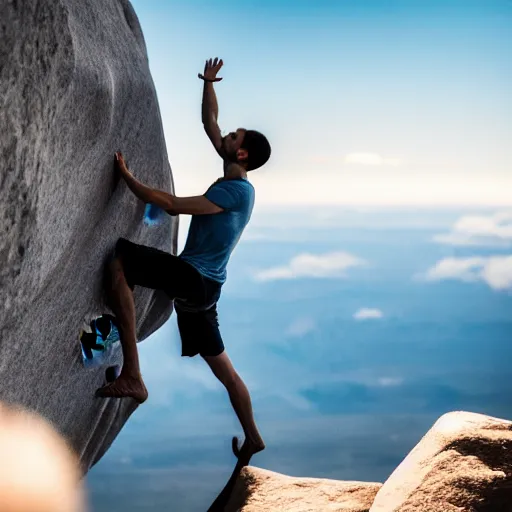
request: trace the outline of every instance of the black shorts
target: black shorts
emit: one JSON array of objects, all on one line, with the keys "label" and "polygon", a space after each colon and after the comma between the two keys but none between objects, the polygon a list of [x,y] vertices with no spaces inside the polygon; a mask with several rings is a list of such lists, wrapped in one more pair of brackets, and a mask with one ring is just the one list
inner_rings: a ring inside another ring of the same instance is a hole
[{"label": "black shorts", "polygon": [[202,356],[216,356],[224,352],[224,345],[219,329],[217,309],[217,302],[220,297],[222,284],[202,276],[193,266],[176,256],[154,248],[136,244],[120,237],[116,245],[115,255],[121,258],[126,279],[129,286],[133,291],[135,285],[165,291],[174,302],[182,345],[182,356],[192,357],[198,354]]}]

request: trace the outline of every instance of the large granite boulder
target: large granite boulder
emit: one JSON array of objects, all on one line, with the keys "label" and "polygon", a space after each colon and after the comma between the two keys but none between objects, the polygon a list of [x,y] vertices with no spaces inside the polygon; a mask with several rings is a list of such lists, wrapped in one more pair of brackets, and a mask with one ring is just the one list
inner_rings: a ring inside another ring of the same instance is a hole
[{"label": "large granite boulder", "polygon": [[508,512],[512,510],[512,422],[474,413],[454,412],[442,416],[387,480],[377,495],[369,512],[474,512]]},{"label": "large granite boulder", "polygon": [[315,511],[330,512],[368,512],[373,501],[382,484],[378,483],[354,482],[346,482],[327,479],[290,477],[269,471],[252,467],[246,467],[242,471],[237,481],[226,509],[229,512],[311,512]]},{"label": "large granite boulder", "polygon": [[[136,199],[123,182],[115,183],[113,170],[114,152],[121,149],[136,176],[151,186],[174,191],[154,85],[150,74],[145,44],[137,18],[128,0],[0,0],[0,224],[0,400],[24,405],[52,422],[79,454],[84,472],[102,456],[137,405],[130,399],[94,399],[94,391],[105,382],[105,368],[84,369],[78,333],[91,319],[108,311],[104,301],[102,278],[104,265],[119,236],[175,253],[178,225],[168,216],[157,226],[147,227],[142,222],[145,205]],[[147,337],[167,321],[173,305],[163,293],[137,288],[135,294],[139,342]],[[119,346],[108,364],[121,361]]]}]

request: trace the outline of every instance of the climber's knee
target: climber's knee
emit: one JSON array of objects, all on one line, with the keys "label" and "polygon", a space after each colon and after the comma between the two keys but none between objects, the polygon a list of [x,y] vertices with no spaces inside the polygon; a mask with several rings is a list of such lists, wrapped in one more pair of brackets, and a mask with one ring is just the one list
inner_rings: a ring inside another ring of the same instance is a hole
[{"label": "climber's knee", "polygon": [[112,258],[113,259],[109,262],[108,269],[110,274],[113,275],[120,274],[118,273],[123,272],[123,267],[121,258],[118,256],[116,256]]},{"label": "climber's knee", "polygon": [[203,358],[207,363],[218,380],[229,390],[235,388],[240,380],[240,378],[225,351],[217,356],[203,356]]},{"label": "climber's knee", "polygon": [[115,289],[119,285],[120,281],[125,279],[123,266],[121,258],[119,256],[115,256],[109,263],[107,267],[106,278],[106,282],[107,286],[111,289]]},{"label": "climber's knee", "polygon": [[120,238],[117,243],[114,251],[110,259],[107,263],[105,269],[105,287],[109,290],[114,290],[122,286],[127,284],[129,288],[133,291],[134,286],[133,277],[133,264],[127,265],[126,261],[134,258],[129,252],[134,244],[125,239]]}]

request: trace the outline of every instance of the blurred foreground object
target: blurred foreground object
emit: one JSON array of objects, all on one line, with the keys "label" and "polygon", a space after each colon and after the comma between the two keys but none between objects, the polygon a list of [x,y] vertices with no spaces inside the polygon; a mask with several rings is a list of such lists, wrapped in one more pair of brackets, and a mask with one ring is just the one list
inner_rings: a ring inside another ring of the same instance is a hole
[{"label": "blurred foreground object", "polygon": [[84,490],[80,481],[81,477],[77,458],[60,435],[45,420],[34,414],[23,410],[0,404],[0,512],[85,512]]}]

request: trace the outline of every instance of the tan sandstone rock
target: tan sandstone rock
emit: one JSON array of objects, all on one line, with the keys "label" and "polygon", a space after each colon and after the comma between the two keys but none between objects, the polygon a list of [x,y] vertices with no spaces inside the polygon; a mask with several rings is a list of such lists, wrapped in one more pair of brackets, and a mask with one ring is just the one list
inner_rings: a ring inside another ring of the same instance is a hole
[{"label": "tan sandstone rock", "polygon": [[392,474],[378,493],[369,512],[499,512],[512,511],[512,422],[474,413],[460,412],[452,412],[441,417]]},{"label": "tan sandstone rock", "polygon": [[327,479],[290,477],[266,470],[253,467],[248,467],[243,469],[235,487],[226,511],[235,512],[308,512],[316,511],[329,512],[368,512],[375,496],[382,484],[378,483],[348,482]]}]

